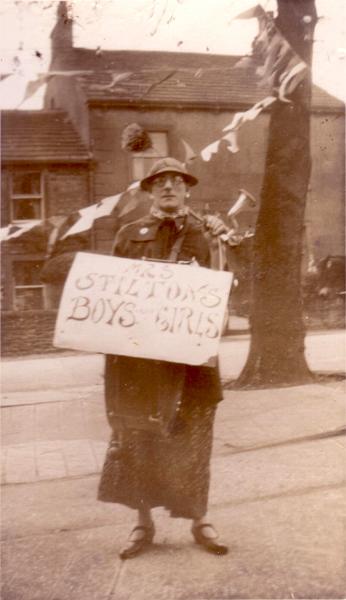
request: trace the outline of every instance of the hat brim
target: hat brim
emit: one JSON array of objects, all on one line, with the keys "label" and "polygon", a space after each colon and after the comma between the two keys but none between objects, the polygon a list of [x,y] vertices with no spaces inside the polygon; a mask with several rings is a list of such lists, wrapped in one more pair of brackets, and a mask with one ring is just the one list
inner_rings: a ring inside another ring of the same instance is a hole
[{"label": "hat brim", "polygon": [[183,173],[179,171],[175,171],[174,169],[168,169],[157,173],[149,177],[144,178],[140,183],[141,189],[145,191],[149,191],[151,187],[152,183],[156,178],[165,173],[171,172],[181,176],[184,180],[187,185],[192,186],[196,185],[198,183],[198,179],[192,175]]}]

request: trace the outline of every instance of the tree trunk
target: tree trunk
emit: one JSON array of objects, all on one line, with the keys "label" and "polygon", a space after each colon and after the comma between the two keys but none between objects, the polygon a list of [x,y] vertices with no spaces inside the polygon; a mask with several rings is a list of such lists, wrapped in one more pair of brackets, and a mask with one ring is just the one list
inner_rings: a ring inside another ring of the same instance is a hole
[{"label": "tree trunk", "polygon": [[[301,264],[305,203],[311,168],[310,147],[310,113],[311,77],[307,76],[292,94],[290,103],[277,101],[273,106],[270,120],[268,146],[264,177],[261,193],[261,203],[254,241],[253,306],[250,321],[252,335],[249,355],[245,366],[237,382],[237,387],[303,383],[312,378],[304,356],[304,344],[305,332],[301,292]],[[316,19],[314,0],[278,0],[278,15],[276,26],[303,60],[311,66],[312,50],[312,35]]]}]

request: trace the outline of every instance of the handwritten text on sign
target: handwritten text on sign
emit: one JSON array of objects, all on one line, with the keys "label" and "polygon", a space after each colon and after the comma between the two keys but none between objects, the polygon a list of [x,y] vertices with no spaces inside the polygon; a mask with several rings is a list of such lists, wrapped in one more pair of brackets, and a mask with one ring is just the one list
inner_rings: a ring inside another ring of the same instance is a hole
[{"label": "handwritten text on sign", "polygon": [[112,257],[87,253],[78,253],[71,268],[65,286],[57,320],[54,343],[58,347],[161,360],[196,365],[206,363],[217,354],[232,277],[230,273],[214,271],[196,266]]}]

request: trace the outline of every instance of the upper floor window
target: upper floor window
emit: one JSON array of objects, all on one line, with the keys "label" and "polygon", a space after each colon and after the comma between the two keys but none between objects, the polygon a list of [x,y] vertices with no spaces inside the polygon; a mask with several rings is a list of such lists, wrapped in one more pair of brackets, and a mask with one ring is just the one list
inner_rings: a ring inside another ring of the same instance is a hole
[{"label": "upper floor window", "polygon": [[11,222],[19,221],[38,220],[44,219],[43,202],[43,180],[42,173],[37,171],[19,171],[12,173],[11,184]]},{"label": "upper floor window", "polygon": [[152,143],[152,147],[142,152],[132,152],[132,176],[133,180],[140,180],[145,177],[152,165],[160,158],[164,158],[168,156],[168,141],[167,132],[147,131]]},{"label": "upper floor window", "polygon": [[40,279],[40,275],[43,265],[43,261],[37,260],[16,260],[13,264],[14,296],[13,301],[13,306],[14,310],[44,309],[44,286]]}]

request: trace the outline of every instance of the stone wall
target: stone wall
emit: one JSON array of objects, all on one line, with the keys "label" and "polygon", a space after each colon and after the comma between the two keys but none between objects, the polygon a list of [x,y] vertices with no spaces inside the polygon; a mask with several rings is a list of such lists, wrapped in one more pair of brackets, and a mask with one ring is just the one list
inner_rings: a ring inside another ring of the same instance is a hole
[{"label": "stone wall", "polygon": [[51,352],[57,352],[57,349],[53,347],[52,343],[57,311],[55,310],[30,310],[26,311],[3,311],[2,316],[1,343],[2,356],[19,356],[37,354]]},{"label": "stone wall", "polygon": [[[93,196],[95,201],[125,190],[131,181],[131,156],[121,148],[121,137],[124,127],[132,122],[137,122],[149,131],[166,131],[168,138],[168,152],[183,162],[185,155],[182,138],[198,153],[208,144],[218,139],[225,126],[231,122],[235,112],[222,110],[218,111],[165,109],[149,109],[144,111],[136,107],[98,106],[90,110],[90,131],[93,142],[93,153],[95,160],[95,168],[93,180]],[[344,112],[313,111],[311,118],[311,140],[312,172],[306,208],[306,233],[304,242],[306,254],[320,260],[329,255],[344,255],[345,241],[344,164],[345,159],[344,140]],[[207,204],[210,211],[220,213],[225,219],[230,206],[237,200],[239,188],[245,188],[259,200],[265,163],[269,118],[269,114],[264,112],[253,122],[247,123],[239,130],[238,139],[240,150],[236,155],[229,152],[225,143],[221,144],[218,152],[207,163],[198,158],[189,164],[189,169],[199,180],[199,185],[191,189],[191,198],[188,203],[195,209],[203,209]],[[254,227],[258,210],[248,210],[237,217],[241,228]]]}]

